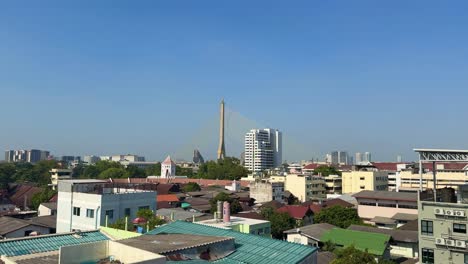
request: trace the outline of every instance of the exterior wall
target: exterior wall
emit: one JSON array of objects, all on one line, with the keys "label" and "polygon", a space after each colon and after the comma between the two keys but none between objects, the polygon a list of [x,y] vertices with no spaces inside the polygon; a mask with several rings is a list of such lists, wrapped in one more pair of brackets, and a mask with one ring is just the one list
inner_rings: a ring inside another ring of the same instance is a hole
[{"label": "exterior wall", "polygon": [[416,258],[418,255],[418,244],[416,243],[409,243],[397,242],[399,243],[394,243],[390,245],[390,255],[395,258],[400,257],[412,258]]},{"label": "exterior wall", "polygon": [[142,263],[155,264],[166,264],[166,257],[161,255],[150,252],[140,249],[121,244],[115,241],[108,241],[109,247],[108,255],[114,256],[123,263],[139,263],[144,264]]},{"label": "exterior wall", "polygon": [[[402,202],[394,201],[384,201],[388,204],[393,203],[396,207],[379,206],[379,200],[358,199],[358,213],[360,218],[369,219],[379,216],[390,218],[397,213],[402,213],[418,215],[418,209],[398,208],[399,204],[409,204],[417,206],[417,203]],[[373,203],[372,202],[376,204],[376,206],[368,205],[364,205],[360,203],[368,203]]]},{"label": "exterior wall", "polygon": [[36,231],[43,235],[47,234],[51,233],[50,232],[49,228],[40,226],[30,225],[25,227],[14,231],[4,235],[5,238],[16,238],[25,237],[25,232],[28,231]]},{"label": "exterior wall", "polygon": [[311,246],[319,248],[318,247],[318,241],[310,238],[301,234],[293,233],[291,234],[287,234],[287,240],[288,242],[297,243],[304,245],[308,245]]},{"label": "exterior wall", "polygon": [[38,208],[38,216],[45,216],[52,215],[56,214],[56,212],[52,212],[54,211],[42,205],[41,204]]},{"label": "exterior wall", "polygon": [[285,190],[290,192],[300,200],[298,201],[304,202],[313,199],[326,199],[326,194],[325,181],[322,177],[305,175],[290,174],[286,176],[285,186]]},{"label": "exterior wall", "polygon": [[250,186],[249,184],[250,190],[250,197],[256,200],[256,202],[260,203],[264,203],[269,202],[273,200],[281,201],[282,200],[282,196],[284,192],[284,184],[282,183],[272,183],[265,181],[258,181],[254,182],[251,182]]},{"label": "exterior wall", "polygon": [[324,177],[326,186],[327,193],[330,194],[341,194],[342,192],[342,180],[341,176],[335,175],[331,175]]},{"label": "exterior wall", "polygon": [[105,258],[109,256],[108,251],[108,241],[101,241],[99,242],[91,243],[69,246],[62,246],[59,251],[59,264],[77,264],[84,263],[88,261],[96,261]]},{"label": "exterior wall", "polygon": [[113,210],[114,215],[113,219],[108,219],[108,224],[112,223],[120,218],[125,217],[125,208],[130,208],[130,214],[129,218],[132,219],[136,218],[138,216],[136,214],[140,207],[144,207],[147,206],[151,210],[155,212],[156,210],[156,192],[140,192],[136,193],[114,194],[102,195],[102,208],[100,212],[101,219],[100,221],[101,225],[105,225],[105,214],[106,210]]},{"label": "exterior wall", "polygon": [[315,251],[315,252],[306,258],[301,262],[297,263],[300,264],[317,264],[318,262],[317,257],[318,251]]},{"label": "exterior wall", "polygon": [[359,192],[363,190],[380,191],[384,191],[388,190],[388,172],[382,171],[351,171],[347,172],[342,172],[342,192],[348,194],[355,193]]},{"label": "exterior wall", "polygon": [[280,166],[282,161],[282,134],[278,130],[266,128],[268,129],[253,129],[246,133],[244,147],[245,153],[244,164],[245,168],[254,173],[258,173],[270,168],[272,168]]},{"label": "exterior wall", "polygon": [[[422,259],[422,249],[429,249],[434,251],[434,263],[464,263],[465,255],[468,255],[468,249],[443,245],[436,245],[435,240],[438,238],[448,239],[458,241],[468,241],[468,234],[457,233],[453,232],[453,223],[468,225],[468,221],[467,217],[468,211],[468,204],[438,203],[423,201],[419,203],[419,255],[421,261]],[[436,208],[456,210],[465,212],[465,217],[458,217],[443,215],[436,215],[434,211]],[[421,222],[424,221],[432,221],[433,225],[433,235],[423,235],[421,231]]]}]

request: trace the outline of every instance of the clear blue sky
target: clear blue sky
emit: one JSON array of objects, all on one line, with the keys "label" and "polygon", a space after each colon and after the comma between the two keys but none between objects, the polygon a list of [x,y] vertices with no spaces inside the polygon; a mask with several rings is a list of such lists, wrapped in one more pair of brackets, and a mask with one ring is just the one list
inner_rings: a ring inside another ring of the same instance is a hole
[{"label": "clear blue sky", "polygon": [[[1,113],[0,148],[42,148],[51,150],[55,154],[88,154],[141,153],[151,159],[160,159],[185,147],[209,120],[215,120],[220,99],[224,97],[230,109],[259,124],[280,129],[292,141],[301,146],[301,150],[288,146],[284,158],[289,160],[319,157],[332,150],[371,151],[376,160],[394,160],[399,153],[407,160],[414,158],[412,147],[468,148],[468,28],[468,1],[178,1],[40,1],[0,3],[0,109]],[[202,154],[213,158],[216,148],[201,149]],[[238,155],[239,146],[228,146],[228,154]],[[207,137],[217,145],[216,130]]]}]

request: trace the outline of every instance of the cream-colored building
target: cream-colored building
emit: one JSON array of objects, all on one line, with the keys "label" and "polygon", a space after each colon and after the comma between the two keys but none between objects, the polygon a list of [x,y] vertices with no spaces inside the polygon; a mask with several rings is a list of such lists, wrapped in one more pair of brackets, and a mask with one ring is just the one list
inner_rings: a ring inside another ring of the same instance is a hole
[{"label": "cream-colored building", "polygon": [[327,194],[341,194],[342,192],[342,177],[338,175],[331,175],[323,177],[325,181],[326,186],[326,190]]},{"label": "cream-colored building", "polygon": [[[447,187],[451,187],[457,190],[459,185],[463,185],[468,183],[468,170],[452,171],[445,170],[440,168],[445,164],[438,164],[437,177],[437,183],[436,185],[437,189]],[[414,170],[407,170],[401,171],[397,174],[397,185],[399,190],[419,190],[420,186],[420,177],[419,173]],[[422,185],[423,189],[433,189],[434,187],[433,175],[432,171],[425,171],[422,176]]]},{"label": "cream-colored building", "polygon": [[53,169],[50,171],[51,175],[51,184],[48,185],[51,186],[53,190],[56,190],[58,183],[59,180],[67,180],[72,179],[72,170],[68,169]]},{"label": "cream-colored building", "polygon": [[305,175],[297,174],[290,174],[285,177],[285,190],[290,192],[302,202],[308,201],[314,199],[322,200],[326,198],[326,186],[325,179],[320,176]]},{"label": "cream-colored building", "polygon": [[342,192],[348,194],[352,193],[356,193],[364,190],[377,191],[388,191],[388,172],[384,171],[378,171],[374,168],[360,168],[362,169],[342,172]]}]

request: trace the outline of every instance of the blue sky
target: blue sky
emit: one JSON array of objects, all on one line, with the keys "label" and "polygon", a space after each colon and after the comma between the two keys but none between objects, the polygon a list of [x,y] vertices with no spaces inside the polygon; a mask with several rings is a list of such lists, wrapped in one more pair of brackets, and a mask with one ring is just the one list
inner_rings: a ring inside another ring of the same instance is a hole
[{"label": "blue sky", "polygon": [[163,159],[166,154],[185,156],[192,147],[198,147],[206,157],[214,157],[217,143],[216,118],[219,100],[224,97],[234,117],[227,155],[238,155],[241,149],[242,133],[250,124],[279,128],[285,135],[284,158],[290,160],[317,158],[332,150],[371,151],[376,160],[394,160],[399,153],[406,160],[414,160],[413,147],[467,148],[468,50],[468,3],[464,1],[129,1],[43,1],[18,2],[0,4],[0,110],[2,114],[2,125],[0,131],[0,148],[46,148],[57,154],[80,154],[140,153],[151,159]]}]

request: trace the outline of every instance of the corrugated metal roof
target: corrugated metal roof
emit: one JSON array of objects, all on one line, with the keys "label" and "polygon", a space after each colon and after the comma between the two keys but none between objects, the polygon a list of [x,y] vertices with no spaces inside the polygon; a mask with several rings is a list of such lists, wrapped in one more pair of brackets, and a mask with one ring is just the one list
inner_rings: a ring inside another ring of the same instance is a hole
[{"label": "corrugated metal roof", "polygon": [[316,248],[288,242],[284,241],[271,239],[255,235],[246,234],[230,230],[180,221],[178,221],[164,225],[147,233],[150,234],[160,234],[164,233],[185,234],[234,237],[236,245],[236,251],[222,260],[215,261],[215,263],[239,263],[271,264],[298,263],[303,260],[317,250]]},{"label": "corrugated metal roof", "polygon": [[327,241],[331,241],[341,246],[347,247],[353,245],[360,250],[365,250],[367,249],[369,253],[374,255],[381,256],[383,255],[387,247],[387,245],[390,239],[390,236],[386,234],[374,233],[345,229],[337,228],[333,228],[322,235],[320,239],[322,242]]},{"label": "corrugated metal roof", "polygon": [[62,246],[74,245],[109,240],[105,235],[98,231],[91,231],[87,232],[81,232],[80,237],[76,237],[71,233],[39,236],[35,237],[29,237],[18,239],[11,239],[0,241],[0,255],[15,256],[26,255],[36,253],[52,251],[58,250]]}]

